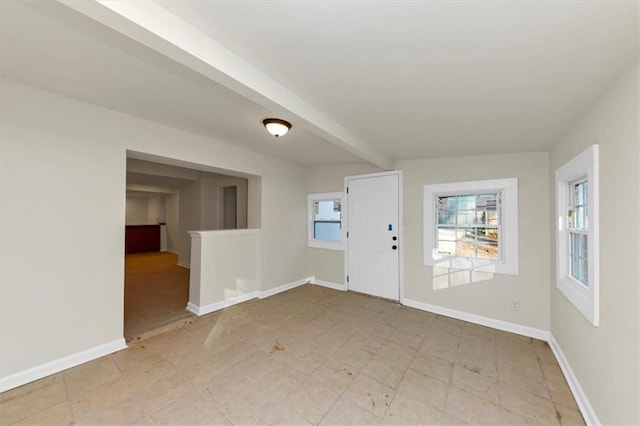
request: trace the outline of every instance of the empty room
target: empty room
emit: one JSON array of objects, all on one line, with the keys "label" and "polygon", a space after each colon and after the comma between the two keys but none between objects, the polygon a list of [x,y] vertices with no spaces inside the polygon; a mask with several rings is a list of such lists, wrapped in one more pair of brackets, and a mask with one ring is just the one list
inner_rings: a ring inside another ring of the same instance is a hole
[{"label": "empty room", "polygon": [[[0,3],[0,424],[208,424],[599,425],[640,425],[640,126],[639,89],[640,3],[636,1],[57,1],[29,2],[9,0]],[[143,235],[132,250],[132,232]]]}]

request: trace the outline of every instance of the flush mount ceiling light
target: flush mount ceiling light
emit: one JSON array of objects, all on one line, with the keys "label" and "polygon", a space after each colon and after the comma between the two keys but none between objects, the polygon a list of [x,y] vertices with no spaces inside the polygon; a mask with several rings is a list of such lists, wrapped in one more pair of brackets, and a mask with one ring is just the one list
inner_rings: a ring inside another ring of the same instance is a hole
[{"label": "flush mount ceiling light", "polygon": [[290,123],[284,120],[272,118],[267,119],[263,120],[263,124],[269,133],[277,138],[286,134],[292,127]]}]

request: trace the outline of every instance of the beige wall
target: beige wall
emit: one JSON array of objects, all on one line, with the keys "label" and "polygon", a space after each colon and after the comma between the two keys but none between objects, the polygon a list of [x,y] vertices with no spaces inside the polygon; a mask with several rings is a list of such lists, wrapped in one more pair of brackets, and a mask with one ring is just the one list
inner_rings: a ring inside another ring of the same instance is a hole
[{"label": "beige wall", "polygon": [[126,196],[126,217],[125,221],[126,225],[141,225],[148,224],[149,202],[149,197],[133,196]]},{"label": "beige wall", "polygon": [[[263,291],[304,278],[306,274],[306,171],[301,167],[245,150],[6,80],[2,80],[0,128],[1,242],[0,276],[2,284],[0,303],[0,375],[4,377],[123,338],[123,300],[125,203],[127,150],[173,159],[199,166],[231,170],[260,177],[262,218],[251,217],[251,223],[262,223],[259,264]],[[42,205],[47,207],[46,219],[42,217]],[[43,327],[41,318],[47,318],[47,327]]]},{"label": "beige wall", "polygon": [[[543,231],[549,227],[548,174],[548,153],[528,153],[432,159],[396,161],[396,168],[403,171],[403,214],[408,223],[403,227],[404,241],[401,245],[404,255],[404,298],[437,306],[544,330],[549,329],[549,235]],[[423,185],[430,184],[517,177],[519,186],[519,276],[495,274],[478,281],[434,291],[434,268],[423,264]],[[520,302],[520,311],[512,311],[511,306],[513,301]]]},{"label": "beige wall", "polygon": [[[344,177],[383,171],[376,166],[369,163],[353,163],[309,168],[307,176],[307,193],[344,192]],[[315,248],[307,248],[307,266],[308,274],[315,276],[317,280],[325,281],[336,284],[344,285],[345,276],[344,265],[344,251]]]},{"label": "beige wall", "polygon": [[189,267],[190,261],[191,239],[188,233],[189,231],[202,229],[201,222],[201,206],[202,202],[201,197],[201,192],[202,182],[199,180],[195,180],[180,187],[178,191],[179,199],[178,207],[179,211],[178,215],[179,219],[178,226],[179,230],[178,237],[178,264]]},{"label": "beige wall", "polygon": [[[601,422],[605,424],[640,424],[640,301],[638,256],[639,248],[639,224],[637,220],[639,208],[639,151],[638,66],[636,62],[603,96],[588,112],[553,148],[550,154],[550,187],[553,191],[555,170],[592,144],[600,144],[600,327],[593,327],[555,287],[555,247],[552,245],[551,298],[551,330]],[[551,215],[555,212],[552,204]]]}]

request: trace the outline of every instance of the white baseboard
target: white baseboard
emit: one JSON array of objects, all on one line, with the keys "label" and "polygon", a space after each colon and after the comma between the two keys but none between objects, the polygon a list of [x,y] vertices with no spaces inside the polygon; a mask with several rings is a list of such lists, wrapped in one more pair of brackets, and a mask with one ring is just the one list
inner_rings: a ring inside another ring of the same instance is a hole
[{"label": "white baseboard", "polygon": [[191,312],[199,316],[220,310],[230,306],[256,298],[263,299],[274,295],[294,288],[309,283],[314,277],[308,277],[264,291],[255,291],[237,296],[218,302],[202,306],[198,306],[191,302],[188,303],[186,309]]},{"label": "white baseboard", "polygon": [[184,262],[178,261],[177,264],[177,266],[184,267],[182,268],[190,269],[190,264],[188,264]]},{"label": "white baseboard", "polygon": [[554,354],[567,381],[582,415],[587,425],[600,425],[602,424],[598,418],[596,413],[580,385],[578,380],[571,368],[569,363],[552,333],[549,333],[549,337],[548,342]]},{"label": "white baseboard", "polygon": [[254,291],[252,292],[236,296],[225,300],[202,306],[198,306],[192,303],[193,302],[188,302],[186,309],[191,312],[199,316],[214,312],[225,308],[231,306],[253,299],[259,296],[259,291]]},{"label": "white baseboard", "polygon": [[549,337],[549,332],[544,330],[508,322],[478,315],[429,304],[408,299],[403,299],[402,304],[414,308],[462,320],[489,327],[542,340],[547,341]]},{"label": "white baseboard", "polygon": [[123,349],[127,348],[124,338],[120,338],[111,342],[58,359],[26,370],[11,375],[0,379],[0,392],[6,391],[36,380],[40,379],[59,372],[78,365],[101,357]]},{"label": "white baseboard", "polygon": [[326,281],[315,279],[311,280],[312,284],[313,284],[325,287],[336,290],[343,291],[347,291],[347,289],[344,285]]},{"label": "white baseboard", "polygon": [[307,277],[278,287],[261,292],[260,293],[258,298],[263,299],[294,288],[308,283],[312,281],[314,277]]}]

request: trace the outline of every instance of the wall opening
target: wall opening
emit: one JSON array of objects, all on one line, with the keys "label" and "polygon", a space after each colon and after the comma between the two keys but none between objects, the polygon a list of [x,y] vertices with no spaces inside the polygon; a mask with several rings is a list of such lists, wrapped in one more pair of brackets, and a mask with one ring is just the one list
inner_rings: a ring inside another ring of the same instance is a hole
[{"label": "wall opening", "polygon": [[124,333],[127,341],[139,340],[181,323],[192,315],[186,308],[189,298],[189,290],[191,238],[188,231],[236,229],[246,229],[250,226],[258,228],[260,223],[260,198],[261,182],[260,177],[132,152],[128,152],[126,174],[125,267]]}]

